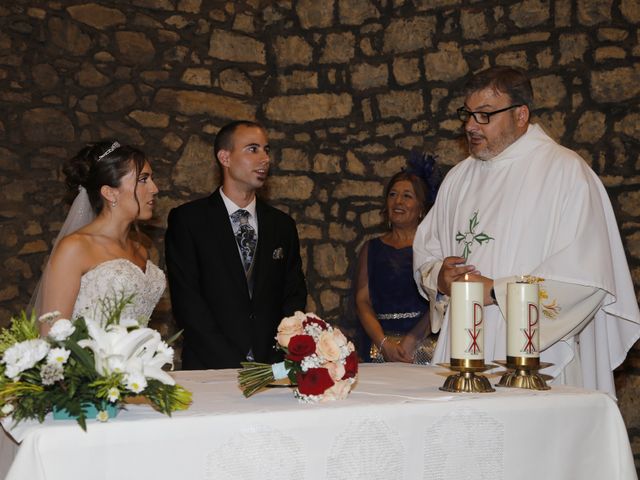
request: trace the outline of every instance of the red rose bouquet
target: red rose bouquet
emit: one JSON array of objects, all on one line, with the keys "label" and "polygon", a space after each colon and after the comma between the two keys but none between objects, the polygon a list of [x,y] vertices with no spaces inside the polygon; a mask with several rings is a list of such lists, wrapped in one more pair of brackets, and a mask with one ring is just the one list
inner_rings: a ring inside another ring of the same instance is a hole
[{"label": "red rose bouquet", "polygon": [[357,378],[358,362],[354,346],[340,331],[311,313],[296,312],[293,316],[284,318],[278,327],[276,348],[285,352],[285,361],[272,365],[253,362],[244,362],[238,376],[240,387],[247,398],[276,380],[288,378],[295,387],[294,394],[301,402],[329,401],[346,398]]}]

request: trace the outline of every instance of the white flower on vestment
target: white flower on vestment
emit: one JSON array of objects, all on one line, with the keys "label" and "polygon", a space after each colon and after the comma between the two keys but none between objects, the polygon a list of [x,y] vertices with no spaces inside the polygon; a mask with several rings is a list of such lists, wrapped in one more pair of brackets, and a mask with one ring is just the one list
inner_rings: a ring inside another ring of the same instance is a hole
[{"label": "white flower on vestment", "polygon": [[142,375],[138,373],[129,373],[125,377],[126,388],[131,391],[135,393],[140,393],[146,388],[147,384],[146,378]]},{"label": "white flower on vestment", "polygon": [[48,352],[47,357],[47,364],[53,364],[64,365],[68,359],[71,351],[64,348],[53,348]]},{"label": "white flower on vestment", "polygon": [[[96,370],[100,375],[108,376],[112,373],[123,372],[129,375],[135,374],[143,377],[155,379],[167,385],[175,385],[175,381],[161,368],[167,364],[173,364],[173,349],[157,349],[162,341],[160,335],[157,331],[147,328],[139,328],[129,331],[122,325],[111,325],[105,328],[101,327],[100,323],[90,319],[85,319],[90,339],[81,340],[78,344],[82,347],[91,349],[94,353]],[[146,379],[144,384],[146,388]]]},{"label": "white flower on vestment", "polygon": [[13,404],[9,403],[3,405],[0,411],[3,415],[7,415],[11,414],[14,410],[14,408]]},{"label": "white flower on vestment", "polygon": [[108,390],[108,397],[107,397],[109,402],[114,403],[120,399],[120,392],[118,388],[114,387],[113,387]]},{"label": "white flower on vestment", "polygon": [[70,320],[66,319],[58,319],[52,326],[48,334],[49,337],[56,341],[64,341],[75,332],[75,328]]},{"label": "white flower on vestment", "polygon": [[100,410],[95,418],[101,422],[107,422],[109,418],[109,415],[107,411],[105,410]]},{"label": "white flower on vestment", "polygon": [[17,379],[22,372],[33,367],[46,356],[50,348],[49,344],[45,340],[39,339],[33,339],[17,343],[8,348],[4,353],[2,361],[6,366],[5,375],[13,380]]}]

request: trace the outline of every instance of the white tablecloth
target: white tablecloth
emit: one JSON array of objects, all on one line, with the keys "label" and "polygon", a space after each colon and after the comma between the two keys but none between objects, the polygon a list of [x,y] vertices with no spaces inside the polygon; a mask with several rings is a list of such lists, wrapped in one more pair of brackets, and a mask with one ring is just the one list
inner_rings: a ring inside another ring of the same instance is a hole
[{"label": "white tablecloth", "polygon": [[[86,434],[72,421],[46,420],[44,424],[24,423],[10,433],[21,443],[7,476],[8,480],[72,479],[234,479],[368,479],[492,479],[582,479],[637,479],[627,433],[616,404],[605,394],[568,387],[556,387],[546,392],[499,388],[495,394],[451,394],[439,391],[447,372],[442,368],[395,364],[361,365],[359,382],[347,400],[323,404],[298,404],[289,388],[272,388],[245,400],[236,384],[236,370],[175,372],[176,380],[195,394],[191,409],[166,417],[143,405],[134,405],[106,424],[90,420]],[[5,434],[0,451],[11,444]]]}]

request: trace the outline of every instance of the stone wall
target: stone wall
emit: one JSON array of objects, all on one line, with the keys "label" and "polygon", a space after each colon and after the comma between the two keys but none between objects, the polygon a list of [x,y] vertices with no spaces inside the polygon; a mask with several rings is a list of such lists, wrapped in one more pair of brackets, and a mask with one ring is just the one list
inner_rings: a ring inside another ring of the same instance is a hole
[{"label": "stone wall", "polygon": [[[466,155],[455,110],[463,102],[458,91],[471,73],[496,64],[516,65],[530,71],[536,95],[535,116],[555,139],[579,152],[603,180],[613,203],[636,285],[640,286],[640,105],[640,6],[636,0],[523,0],[495,1],[421,0],[193,0],[35,1],[15,0],[0,3],[0,320],[3,324],[26,304],[67,209],[60,165],[86,142],[108,137],[141,146],[150,156],[161,193],[155,219],[141,228],[154,244],[153,257],[163,266],[163,233],[169,208],[210,192],[220,179],[210,148],[217,129],[232,118],[256,118],[267,126],[274,150],[272,174],[262,195],[297,219],[310,294],[309,309],[349,328],[354,324],[349,298],[353,265],[363,241],[383,231],[379,216],[384,181],[403,166],[412,147],[437,154],[446,170]],[[617,376],[621,406],[636,452],[640,452],[640,416],[637,401],[640,385],[640,349],[635,348]],[[173,330],[168,297],[163,298],[153,323],[165,333]]]}]

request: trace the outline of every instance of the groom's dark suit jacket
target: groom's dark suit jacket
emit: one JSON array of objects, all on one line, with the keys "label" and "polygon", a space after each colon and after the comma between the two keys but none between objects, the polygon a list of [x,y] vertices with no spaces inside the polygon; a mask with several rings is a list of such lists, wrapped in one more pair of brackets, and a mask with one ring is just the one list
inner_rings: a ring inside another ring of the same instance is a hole
[{"label": "groom's dark suit jacket", "polygon": [[253,272],[253,295],[249,295],[246,278],[228,214],[218,188],[211,196],[188,203],[174,209],[169,213],[165,249],[173,314],[178,325],[183,329],[182,369],[214,369],[239,367],[251,349],[256,362],[276,362],[280,357],[274,348],[277,327],[281,319],[305,308],[307,291],[300,258],[299,241],[294,220],[286,214],[257,199],[256,208],[258,231],[258,240]]}]

